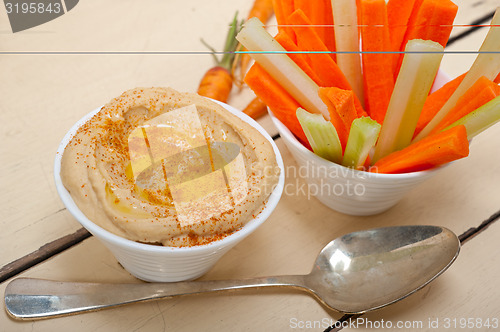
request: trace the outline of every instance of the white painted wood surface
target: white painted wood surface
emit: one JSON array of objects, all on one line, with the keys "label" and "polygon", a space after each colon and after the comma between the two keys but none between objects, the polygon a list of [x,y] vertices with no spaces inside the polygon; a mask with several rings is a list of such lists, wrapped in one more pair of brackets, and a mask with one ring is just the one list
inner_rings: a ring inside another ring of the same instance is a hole
[{"label": "white painted wood surface", "polygon": [[[64,208],[55,191],[52,170],[54,154],[60,140],[72,124],[85,114],[127,89],[138,86],[170,86],[183,91],[195,91],[202,74],[213,64],[210,55],[181,55],[1,55],[0,60],[0,159],[0,199],[3,214],[0,220],[0,267],[32,252],[47,243],[78,230],[80,226]],[[445,168],[433,178],[410,193],[394,208],[380,215],[369,217],[351,217],[332,211],[300,192],[305,183],[288,172],[286,192],[274,213],[260,229],[226,255],[203,279],[245,278],[254,276],[307,273],[321,247],[332,239],[347,232],[374,227],[404,224],[435,224],[447,227],[459,234],[479,224],[500,209],[498,186],[500,182],[500,124],[474,139],[469,157]],[[246,13],[252,1],[203,1],[189,2],[177,0],[148,2],[108,0],[104,1],[86,0],[62,17],[33,29],[12,34],[4,11],[0,11],[0,51],[205,51],[200,38],[217,47],[222,47],[226,26],[236,10]],[[122,331],[237,330],[248,331],[293,329],[293,322],[338,319],[343,315],[325,309],[310,296],[287,290],[267,290],[184,298],[140,304],[77,316],[34,322],[20,322],[9,319],[0,303],[0,331]],[[497,290],[499,269],[497,237],[500,229],[496,223],[465,244],[459,259],[451,269],[428,287],[401,303],[362,317],[374,320],[426,320],[437,317],[500,317],[500,298]],[[21,275],[67,281],[139,282],[122,269],[111,254],[94,238],[89,239],[30,269]],[[497,1],[456,0],[461,7],[456,23],[465,24],[483,16],[498,5]],[[452,78],[467,70],[475,56],[446,54],[442,67]],[[449,50],[477,50],[486,32],[482,29],[451,45]],[[249,90],[239,92],[235,90],[229,103],[241,109],[253,96]],[[277,140],[289,171],[295,164],[282,142]],[[266,116],[260,121],[272,135],[277,132]],[[7,282],[0,284],[2,295]]]}]

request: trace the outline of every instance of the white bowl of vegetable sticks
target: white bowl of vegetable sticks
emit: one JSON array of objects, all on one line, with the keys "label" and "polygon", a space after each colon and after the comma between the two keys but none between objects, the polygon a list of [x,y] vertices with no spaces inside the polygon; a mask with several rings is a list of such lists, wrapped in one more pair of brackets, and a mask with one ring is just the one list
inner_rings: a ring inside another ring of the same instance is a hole
[{"label": "white bowl of vegetable sticks", "polygon": [[[293,156],[300,171],[296,174],[301,174],[307,182],[307,190],[308,196],[314,196],[322,203],[332,209],[348,215],[365,216],[381,213],[396,205],[408,192],[434,175],[444,166],[428,170],[408,173],[392,174],[375,173],[357,170],[334,163],[318,156],[304,146],[285,125],[284,125],[270,112],[271,118],[286,146]],[[449,77],[443,72],[439,71],[434,83],[432,91],[436,90],[449,81]]]},{"label": "white bowl of vegetable sticks", "polygon": [[308,196],[314,196],[322,203],[332,209],[345,214],[360,216],[365,216],[377,214],[387,210],[399,202],[405,194],[434,175],[441,167],[429,170],[402,174],[391,174],[373,173],[357,170],[340,165],[319,157],[300,143],[290,130],[271,114],[272,120],[285,144],[293,156],[300,171],[296,174],[301,174],[307,182],[307,190]]}]

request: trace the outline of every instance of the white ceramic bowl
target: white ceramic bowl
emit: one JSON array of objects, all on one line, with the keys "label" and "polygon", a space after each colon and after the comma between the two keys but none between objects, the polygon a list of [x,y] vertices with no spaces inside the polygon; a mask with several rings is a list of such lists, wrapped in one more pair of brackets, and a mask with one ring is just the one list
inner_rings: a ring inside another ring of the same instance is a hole
[{"label": "white ceramic bowl", "polygon": [[295,173],[301,175],[307,182],[307,195],[315,197],[325,205],[339,212],[350,215],[365,216],[377,214],[386,211],[400,201],[403,196],[409,191],[435,174],[438,169],[410,173],[396,174],[381,174],[355,170],[329,161],[318,156],[309,150],[300,143],[286,126],[271,114],[272,120],[284,142],[296,161],[299,169]]},{"label": "white ceramic bowl", "polygon": [[278,183],[268,199],[264,210],[239,230],[220,240],[204,245],[189,247],[166,247],[139,243],[123,238],[111,233],[95,224],[84,215],[75,204],[71,196],[62,183],[60,175],[61,159],[66,146],[78,128],[98,112],[100,108],[95,110],[84,117],[75,124],[64,137],[58,148],[54,165],[54,174],[57,191],[66,207],[70,212],[86,229],[100,240],[114,255],[123,267],[137,278],[147,281],[158,282],[170,282],[194,279],[206,273],[224,254],[258,228],[270,215],[280,199],[284,185],[284,173],[283,160],[277,147],[267,132],[256,122],[242,112],[226,104],[219,103],[229,111],[254,127],[271,142],[276,158],[280,170],[280,174]]},{"label": "white ceramic bowl", "polygon": [[[305,178],[308,186],[306,195],[315,197],[325,205],[339,212],[351,215],[364,216],[373,215],[386,211],[400,201],[406,193],[435,174],[441,167],[426,171],[398,174],[380,174],[354,170],[331,162],[316,155],[301,144],[286,126],[281,123],[270,111],[271,118],[284,142],[296,161],[299,168],[295,173]],[[449,77],[440,70],[433,85],[434,91],[449,81]]]}]

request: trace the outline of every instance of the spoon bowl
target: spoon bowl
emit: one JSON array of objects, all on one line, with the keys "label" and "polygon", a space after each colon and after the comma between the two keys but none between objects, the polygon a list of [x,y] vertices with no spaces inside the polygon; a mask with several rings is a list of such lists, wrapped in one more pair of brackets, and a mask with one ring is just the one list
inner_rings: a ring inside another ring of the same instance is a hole
[{"label": "spoon bowl", "polygon": [[460,242],[454,233],[445,228],[433,226],[401,226],[375,229],[347,234],[331,242],[323,248],[318,257],[311,273],[305,279],[305,285],[327,306],[335,310],[348,313],[361,313],[379,308],[399,300],[413,293],[427,284],[447,269],[459,254]]},{"label": "spoon bowl", "polygon": [[397,226],[361,231],[347,234],[332,241],[321,250],[310,274],[306,275],[265,277],[237,280],[191,281],[172,283],[112,284],[62,282],[37,279],[19,278],[10,282],[5,291],[5,303],[7,312],[15,319],[40,319],[102,309],[135,302],[218,291],[275,286],[288,287],[304,290],[315,295],[317,299],[327,307],[336,311],[347,313],[361,313],[383,307],[406,297],[426,285],[446,270],[457,257],[460,249],[460,243],[456,235],[446,228],[435,226]]}]

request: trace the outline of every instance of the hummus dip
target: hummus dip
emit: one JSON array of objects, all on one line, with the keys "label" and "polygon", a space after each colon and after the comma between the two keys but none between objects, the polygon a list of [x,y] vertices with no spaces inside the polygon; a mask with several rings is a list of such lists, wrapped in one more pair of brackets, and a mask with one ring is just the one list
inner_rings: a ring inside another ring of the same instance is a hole
[{"label": "hummus dip", "polygon": [[257,130],[218,104],[196,94],[178,92],[169,88],[137,88],[125,92],[105,105],[97,114],[79,128],[64,150],[61,163],[61,177],[64,185],[81,211],[93,222],[116,235],[138,242],[180,247],[204,244],[220,239],[238,230],[262,210],[269,195],[277,184],[280,171],[270,142]]}]

